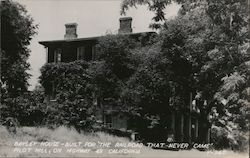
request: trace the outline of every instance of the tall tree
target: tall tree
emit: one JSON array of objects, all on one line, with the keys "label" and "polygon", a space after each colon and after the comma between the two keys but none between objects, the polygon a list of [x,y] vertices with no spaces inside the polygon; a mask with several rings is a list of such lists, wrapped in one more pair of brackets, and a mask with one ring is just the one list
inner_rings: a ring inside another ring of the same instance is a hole
[{"label": "tall tree", "polygon": [[150,25],[151,28],[159,29],[161,26],[160,22],[165,20],[165,16],[164,9],[165,9],[167,5],[171,4],[173,1],[176,2],[180,3],[183,0],[123,0],[121,7],[121,14],[125,14],[129,7],[136,7],[138,5],[147,5],[149,10],[155,12],[155,15],[152,20],[155,22],[151,24]]},{"label": "tall tree", "polygon": [[[167,68],[170,73],[170,79],[179,86],[184,85],[185,89],[176,89],[177,95],[181,95],[181,92],[196,91],[200,102],[198,108],[206,121],[212,115],[213,125],[223,127],[227,133],[227,140],[232,132],[232,131],[243,130],[247,129],[249,122],[241,121],[247,118],[246,110],[249,105],[249,99],[245,96],[249,96],[249,63],[250,59],[249,50],[249,39],[248,28],[249,18],[247,1],[237,0],[230,1],[224,0],[204,0],[200,1],[173,1],[181,4],[181,8],[178,17],[170,21],[165,21],[164,25],[161,25],[162,30],[159,35],[163,42],[161,47],[163,55],[160,59],[166,58],[169,66]],[[124,0],[122,6],[122,13],[130,7],[138,5],[148,5],[150,10],[158,10],[155,15],[154,21],[165,20],[163,11],[166,5],[170,4],[172,1],[164,0],[138,0],[132,1],[128,0]],[[163,4],[158,7],[157,3]],[[237,136],[241,132],[236,132]]]},{"label": "tall tree", "polygon": [[27,60],[30,54],[30,50],[28,48],[33,35],[37,33],[35,30],[38,26],[33,24],[33,19],[27,14],[27,10],[20,4],[16,2],[9,0],[1,1],[0,7],[1,13],[1,46],[1,90],[3,93],[3,87],[5,90],[9,94],[16,94],[19,92],[26,91],[28,87],[28,83],[27,81],[30,76],[27,72],[30,66]]}]

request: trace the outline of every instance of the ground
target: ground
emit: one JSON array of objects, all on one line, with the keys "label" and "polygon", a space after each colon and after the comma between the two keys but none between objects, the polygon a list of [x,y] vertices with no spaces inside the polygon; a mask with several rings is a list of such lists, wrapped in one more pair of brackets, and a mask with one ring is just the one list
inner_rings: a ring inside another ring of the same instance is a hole
[{"label": "ground", "polygon": [[17,133],[12,133],[8,131],[4,126],[0,126],[0,157],[127,157],[143,157],[152,158],[150,157],[159,158],[177,158],[181,157],[186,158],[196,158],[194,157],[201,158],[247,158],[249,153],[236,153],[232,151],[209,151],[187,150],[176,151],[162,150],[157,150],[149,148],[137,142],[131,142],[129,139],[120,137],[113,136],[102,132],[90,133],[79,133],[73,129],[71,129],[64,127],[60,127],[53,130],[43,127],[23,127],[17,128]]}]

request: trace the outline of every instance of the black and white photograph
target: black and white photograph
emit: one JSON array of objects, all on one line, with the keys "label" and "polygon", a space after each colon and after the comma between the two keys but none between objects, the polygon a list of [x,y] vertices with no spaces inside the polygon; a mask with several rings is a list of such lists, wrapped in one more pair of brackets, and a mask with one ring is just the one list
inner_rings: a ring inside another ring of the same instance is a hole
[{"label": "black and white photograph", "polygon": [[249,158],[250,94],[250,38],[249,33],[250,23],[250,0],[1,0],[0,7],[0,42],[0,82],[1,90],[0,101],[0,157],[45,157],[54,158],[58,157],[101,158]]}]

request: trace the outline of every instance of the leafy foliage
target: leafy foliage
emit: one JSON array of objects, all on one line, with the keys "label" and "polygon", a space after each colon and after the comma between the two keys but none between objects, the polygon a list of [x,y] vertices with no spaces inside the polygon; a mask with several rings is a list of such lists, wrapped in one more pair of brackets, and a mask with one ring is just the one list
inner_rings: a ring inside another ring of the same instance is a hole
[{"label": "leafy foliage", "polygon": [[27,61],[30,51],[28,48],[28,46],[33,35],[36,34],[35,30],[38,26],[33,24],[33,20],[27,13],[26,9],[21,5],[19,3],[8,0],[1,2],[0,6],[1,12],[1,29],[3,40],[1,40],[1,90],[3,86],[7,90],[4,92],[11,94],[15,94],[21,91],[27,91],[28,82],[27,81],[30,75],[25,71],[29,69],[29,65]]},{"label": "leafy foliage", "polygon": [[[155,16],[151,19],[156,23],[153,23],[149,26],[152,28],[158,29],[161,28],[161,24],[158,22],[166,20],[165,19],[165,15],[164,10],[166,7],[166,6],[176,1],[171,0],[123,0],[121,6],[121,14],[126,14],[126,12],[129,8],[130,7],[136,7],[138,5],[147,5],[149,10],[154,12],[155,14]],[[175,2],[180,2],[183,0],[175,0],[177,1]]]},{"label": "leafy foliage", "polygon": [[[40,81],[47,94],[55,90],[57,102],[48,104],[41,103],[44,98],[36,96],[37,93],[33,93],[29,96],[12,98],[5,97],[2,109],[4,117],[13,117],[18,119],[23,126],[26,122],[24,118],[32,116],[34,112],[38,110],[42,117],[45,124],[64,125],[73,126],[79,129],[90,129],[95,122],[93,102],[97,101],[111,106],[114,105],[120,108],[121,112],[124,112],[131,116],[132,127],[146,138],[148,133],[161,137],[170,129],[169,125],[168,114],[190,103],[189,93],[193,93],[197,102],[196,106],[207,129],[200,132],[206,134],[208,128],[212,126],[212,138],[216,148],[231,148],[239,150],[244,149],[249,123],[248,118],[250,74],[249,40],[247,24],[249,17],[247,13],[246,2],[237,0],[227,1],[212,0],[210,1],[174,1],[182,5],[179,15],[174,20],[167,21],[162,25],[154,26],[162,29],[159,35],[145,46],[133,38],[127,35],[107,35],[99,40],[97,60],[92,62],[78,61],[67,63],[49,63],[42,67]],[[122,6],[122,12],[126,11],[129,7],[138,5],[148,5],[150,10],[155,11],[156,15],[153,20],[157,22],[164,20],[164,7],[173,1],[161,1],[143,0],[136,1],[124,0]],[[25,87],[27,74],[21,73],[28,68],[24,61],[28,56],[27,41],[20,44],[23,50],[15,55],[15,59],[22,57],[18,64],[24,67],[18,70],[19,77],[14,73],[4,72],[9,77],[1,78],[5,84],[11,83],[6,78],[17,78],[21,83],[17,87]],[[3,63],[10,63],[8,57],[5,49],[3,53]],[[29,30],[26,37],[30,37],[35,33]],[[32,27],[32,20],[28,18],[30,22],[28,26]],[[10,67],[18,71],[13,63]],[[29,126],[35,122],[29,122]],[[7,88],[5,92],[11,91]]]},{"label": "leafy foliage", "polygon": [[[103,104],[111,106],[114,105],[124,112],[127,112],[128,108],[124,106],[123,91],[126,85],[126,82],[137,69],[138,62],[134,58],[133,50],[139,48],[141,44],[140,42],[126,35],[107,35],[99,40],[99,44],[97,45],[98,53],[97,60],[88,63],[81,60],[68,63],[49,63],[42,67],[40,81],[47,91],[47,95],[51,92],[52,82],[54,82],[56,94],[57,103],[52,104],[49,111],[53,111],[49,116],[48,120],[55,123],[62,124],[73,125],[78,128],[81,127],[87,127],[84,125],[92,125],[95,120],[93,114],[96,107],[93,105],[93,101],[97,100],[97,104]],[[57,115],[57,118],[53,117]]]},{"label": "leafy foliage", "polygon": [[49,63],[45,65],[40,69],[42,74],[40,78],[41,79],[41,83],[45,88],[48,92],[51,92],[51,88],[52,86],[51,81],[54,81],[57,102],[53,103],[49,103],[46,112],[47,116],[45,120],[46,123],[53,126],[65,125],[69,126],[73,126],[79,129],[91,129],[92,125],[95,120],[94,113],[94,108],[92,103],[93,99],[93,94],[90,82],[91,80],[87,72],[88,64],[84,61],[75,61],[77,62],[54,64],[56,63]]},{"label": "leafy foliage", "polygon": [[15,120],[17,120],[16,124],[19,125],[24,126],[28,126],[41,125],[45,116],[45,110],[46,106],[47,105],[43,104],[44,98],[44,93],[41,91],[35,91],[33,92],[28,92],[13,98],[10,97],[2,98],[2,101],[0,109],[1,113],[0,112],[1,120],[1,124],[5,124],[5,122],[9,119],[7,118],[12,118]]},{"label": "leafy foliage", "polygon": [[[91,83],[95,90],[96,97],[100,99],[100,101],[109,100],[106,104],[110,104],[119,106],[123,107],[122,99],[121,95],[126,85],[125,83],[136,70],[136,63],[133,57],[132,50],[136,49],[136,48],[140,47],[141,43],[135,39],[126,35],[108,35],[101,38],[98,43],[97,48],[99,54],[96,61],[92,62],[88,70],[89,74],[91,77]],[[126,106],[120,109],[126,110]]]},{"label": "leafy foliage", "polygon": [[80,98],[88,93],[89,93],[86,86],[88,81],[86,80],[89,78],[87,73],[86,70],[88,66],[88,64],[84,61],[75,61],[77,62],[65,63],[49,63],[45,65],[41,68],[41,74],[42,74],[40,78],[42,86],[49,92],[53,91],[52,90],[52,82],[54,82],[55,90],[55,91],[58,95],[57,94],[57,99],[60,103],[67,100],[71,101],[75,98]]},{"label": "leafy foliage", "polygon": [[17,120],[15,124],[26,125],[34,125],[42,123],[42,118],[44,114],[43,107],[43,93],[35,91],[33,92],[27,92],[28,84],[27,80],[31,76],[25,71],[29,70],[29,64],[27,61],[30,51],[28,47],[32,38],[36,33],[37,25],[33,25],[33,20],[28,14],[25,7],[16,2],[9,0],[1,1],[0,5],[1,15],[1,37],[3,37],[1,41],[1,54],[0,58],[1,62],[1,104],[0,109],[1,123],[5,124],[9,119],[13,120]]},{"label": "leafy foliage", "polygon": [[[249,17],[247,7],[247,1],[236,0],[232,1],[211,0],[207,1],[169,1],[165,0],[161,1],[142,0],[134,1],[124,0],[121,9],[123,13],[130,7],[138,5],[147,5],[151,11],[153,6],[155,10],[159,10],[155,15],[153,21],[157,23],[161,20],[165,20],[164,15],[164,7],[172,2],[178,2],[182,6],[177,18],[169,21],[165,21],[164,25],[160,26],[161,30],[159,37],[161,52],[158,57],[159,61],[148,64],[152,67],[162,67],[162,72],[158,70],[157,74],[164,74],[168,76],[164,78],[170,85],[170,95],[178,96],[174,100],[179,106],[185,99],[184,94],[191,92],[196,93],[196,97],[202,104],[197,105],[204,119],[211,123],[219,129],[223,129],[225,140],[218,139],[219,135],[218,132],[214,132],[212,136],[213,140],[222,140],[216,143],[223,143],[223,141],[228,141],[228,145],[234,148],[241,147],[240,140],[246,139],[245,133],[249,126],[248,114],[247,114],[249,103],[249,63],[250,59],[249,54],[249,42],[248,27]],[[230,143],[231,135],[233,140],[237,140],[236,143]],[[143,88],[147,86],[141,84],[144,80],[138,82]],[[162,3],[160,7],[156,4]],[[163,64],[157,66],[158,62]],[[147,50],[143,52],[147,55]],[[225,128],[230,126],[230,130]],[[208,116],[212,119],[207,120]],[[151,70],[150,72],[156,72]]]}]

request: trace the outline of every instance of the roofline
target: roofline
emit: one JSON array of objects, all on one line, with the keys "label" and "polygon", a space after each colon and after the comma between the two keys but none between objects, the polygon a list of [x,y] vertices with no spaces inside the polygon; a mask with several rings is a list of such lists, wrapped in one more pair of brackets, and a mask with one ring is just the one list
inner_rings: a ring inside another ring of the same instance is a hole
[{"label": "roofline", "polygon": [[50,44],[53,43],[70,42],[83,41],[98,40],[98,38],[103,37],[101,36],[97,36],[99,37],[94,37],[80,38],[70,39],[56,40],[44,41],[40,41],[37,43],[44,45]]},{"label": "roofline", "polygon": [[[42,45],[46,46],[53,43],[60,43],[69,42],[73,42],[88,41],[96,41],[100,38],[106,36],[104,35],[105,36],[100,36],[90,37],[82,38],[68,39],[58,40],[42,41],[37,42]],[[150,31],[146,32],[142,32],[134,33],[118,34],[115,35],[137,35],[147,33],[153,33],[157,34],[157,33],[153,31]]]}]

